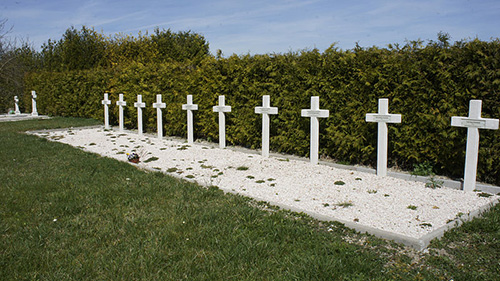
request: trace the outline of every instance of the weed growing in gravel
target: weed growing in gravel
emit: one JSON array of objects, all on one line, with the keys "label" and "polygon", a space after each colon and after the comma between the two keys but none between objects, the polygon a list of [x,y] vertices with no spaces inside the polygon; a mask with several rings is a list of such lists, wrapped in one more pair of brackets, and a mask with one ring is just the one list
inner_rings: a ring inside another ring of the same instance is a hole
[{"label": "weed growing in gravel", "polygon": [[255,179],[255,177],[250,175],[246,177],[249,179]]},{"label": "weed growing in gravel", "polygon": [[408,208],[406,209],[416,210],[417,208],[418,207],[414,205],[410,205],[406,207]]},{"label": "weed growing in gravel", "polygon": [[142,162],[146,163],[152,162],[155,161],[156,161],[160,158],[156,157],[151,157],[146,160]]},{"label": "weed growing in gravel", "polygon": [[370,194],[376,194],[377,192],[377,190],[368,190],[367,192]]},{"label": "weed growing in gravel", "polygon": [[257,180],[256,183],[260,183],[258,184],[263,183],[266,181],[264,180]]},{"label": "weed growing in gravel", "polygon": [[483,192],[479,193],[478,192],[477,196],[482,197],[483,197],[487,198],[492,196],[493,195]]},{"label": "weed growing in gravel", "polygon": [[444,182],[440,180],[435,179],[433,175],[429,178],[429,182],[425,184],[425,187],[434,189],[437,188],[441,188]]},{"label": "weed growing in gravel", "polygon": [[342,202],[337,204],[337,206],[345,208],[353,206],[353,203],[350,201],[346,202]]},{"label": "weed growing in gravel", "polygon": [[337,185],[345,185],[345,182],[341,181],[335,181],[334,184]]},{"label": "weed growing in gravel", "polygon": [[245,171],[249,169],[249,167],[244,166],[240,166],[236,168],[236,170],[241,171]]}]

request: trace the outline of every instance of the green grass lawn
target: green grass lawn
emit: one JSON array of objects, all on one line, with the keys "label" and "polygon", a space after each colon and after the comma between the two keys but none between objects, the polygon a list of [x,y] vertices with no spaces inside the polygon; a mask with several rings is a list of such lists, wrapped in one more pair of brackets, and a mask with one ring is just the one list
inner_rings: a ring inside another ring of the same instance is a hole
[{"label": "green grass lawn", "polygon": [[336,223],[319,222],[305,215],[279,210],[262,202],[257,202],[241,196],[225,194],[216,188],[204,188],[160,173],[139,170],[132,165],[85,152],[64,144],[53,142],[22,133],[27,130],[95,125],[96,121],[86,119],[56,118],[49,120],[40,120],[0,123],[0,280],[292,280],[500,280],[500,208],[497,206],[483,216],[450,232],[440,241],[433,242],[428,253],[419,253],[396,244],[367,235],[358,234]]}]

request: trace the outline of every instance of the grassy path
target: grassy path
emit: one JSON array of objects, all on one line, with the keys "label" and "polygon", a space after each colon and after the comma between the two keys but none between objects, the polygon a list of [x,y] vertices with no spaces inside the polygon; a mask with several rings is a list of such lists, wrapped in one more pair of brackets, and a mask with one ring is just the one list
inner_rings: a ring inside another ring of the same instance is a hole
[{"label": "grassy path", "polygon": [[42,120],[0,123],[0,269],[1,280],[288,280],[413,280],[421,278],[427,280],[494,280],[500,276],[500,207],[496,207],[483,218],[477,219],[450,233],[440,242],[435,243],[428,254],[422,254],[370,236],[357,234],[337,224],[318,222],[300,214],[282,211],[240,196],[224,194],[216,188],[204,188],[158,173],[140,171],[129,164],[87,153],[67,145],[51,142],[21,133],[26,130],[91,125],[97,124],[92,120],[64,118],[57,118],[50,120]]}]

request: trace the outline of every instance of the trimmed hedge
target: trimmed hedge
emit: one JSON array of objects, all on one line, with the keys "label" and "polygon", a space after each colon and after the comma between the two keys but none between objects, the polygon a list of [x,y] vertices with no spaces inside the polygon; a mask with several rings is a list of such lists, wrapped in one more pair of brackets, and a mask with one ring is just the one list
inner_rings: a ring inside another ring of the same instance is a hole
[{"label": "trimmed hedge", "polygon": [[[207,57],[196,64],[181,62],[146,64],[136,62],[107,69],[98,68],[78,71],[33,73],[26,77],[27,88],[38,91],[39,112],[45,114],[103,119],[103,108],[101,102],[104,92],[109,92],[113,103],[111,107],[111,124],[117,124],[118,109],[116,102],[119,93],[124,93],[127,106],[125,113],[126,127],[136,128],[136,110],[133,106],[137,94],[142,94],[147,106],[143,112],[145,130],[156,132],[156,112],[151,106],[157,94],[161,94],[168,107],[164,111],[165,134],[186,137],[186,113],[180,109],[188,94],[193,94],[194,103],[199,104],[199,109],[195,114],[195,137],[214,141],[218,140],[217,115],[211,111],[219,95],[226,95],[226,104],[232,106],[232,112],[227,114],[226,131],[228,143],[258,149],[261,142],[261,116],[254,113],[254,107],[261,105],[263,95],[271,95],[271,105],[279,107],[279,115],[271,117],[271,133],[270,146],[273,151],[305,156],[309,154],[309,118],[300,117],[300,110],[310,107],[310,96],[320,96],[320,108],[330,110],[330,118],[320,120],[320,156],[351,164],[376,165],[377,124],[365,122],[365,114],[377,111],[378,98],[389,98],[389,112],[403,114],[402,124],[389,124],[389,165],[411,171],[415,164],[430,162],[436,173],[462,178],[465,158],[466,129],[449,126],[451,116],[467,116],[470,99],[483,100],[483,118],[500,118],[500,40],[488,42],[478,40],[457,42],[450,46],[444,42],[431,42],[425,46],[413,41],[402,47],[376,48],[360,48],[344,51],[333,46],[322,53],[316,50],[269,55],[239,56],[234,55],[228,58]],[[478,171],[478,180],[500,185],[500,131],[482,130]]]}]

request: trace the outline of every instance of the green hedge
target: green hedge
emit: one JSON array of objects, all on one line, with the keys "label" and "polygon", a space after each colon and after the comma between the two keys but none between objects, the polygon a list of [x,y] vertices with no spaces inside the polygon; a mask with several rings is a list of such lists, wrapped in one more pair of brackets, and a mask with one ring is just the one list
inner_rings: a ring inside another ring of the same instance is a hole
[{"label": "green hedge", "polygon": [[[103,118],[102,97],[108,91],[113,102],[111,109],[111,122],[116,125],[118,108],[115,104],[119,93],[124,93],[127,106],[125,113],[126,127],[136,128],[136,110],[133,106],[137,94],[142,94],[147,106],[144,112],[145,130],[156,132],[156,112],[151,106],[158,93],[168,105],[164,113],[165,134],[186,137],[186,113],[180,109],[189,93],[200,108],[195,114],[195,137],[214,141],[218,140],[217,115],[211,111],[216,104],[218,95],[226,95],[226,104],[232,106],[232,112],[227,114],[226,129],[228,143],[258,149],[261,142],[261,116],[254,113],[254,107],[261,105],[263,95],[271,95],[271,105],[279,107],[279,115],[271,117],[271,151],[307,156],[309,152],[309,118],[300,117],[300,110],[310,107],[310,96],[320,96],[320,108],[330,110],[330,118],[320,120],[320,153],[322,157],[332,158],[345,163],[375,165],[377,124],[365,122],[365,114],[377,111],[378,98],[389,98],[389,112],[402,114],[402,124],[389,124],[389,165],[412,171],[414,164],[429,162],[434,166],[435,172],[457,178],[462,177],[465,158],[466,129],[450,127],[451,116],[467,116],[470,99],[483,100],[483,118],[500,118],[500,40],[489,42],[477,40],[457,42],[450,46],[444,42],[431,42],[425,46],[418,42],[412,42],[402,47],[376,48],[360,48],[344,51],[333,46],[322,53],[316,50],[269,55],[239,56],[234,55],[228,58],[207,57],[196,64],[181,62],[146,64],[135,62],[109,69],[95,69],[60,73],[54,72],[33,73],[26,78],[27,89],[38,90],[39,113],[54,115]],[[478,180],[500,185],[500,131],[482,130],[478,171]]]}]

